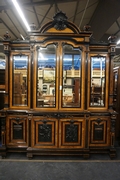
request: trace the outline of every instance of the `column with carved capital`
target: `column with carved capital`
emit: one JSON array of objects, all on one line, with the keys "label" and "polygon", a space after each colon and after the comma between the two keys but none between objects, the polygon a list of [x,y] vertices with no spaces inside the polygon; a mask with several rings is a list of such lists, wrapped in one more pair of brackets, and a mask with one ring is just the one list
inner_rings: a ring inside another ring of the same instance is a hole
[{"label": "column with carved capital", "polygon": [[113,35],[112,35],[108,38],[109,42],[109,50],[108,48],[110,63],[109,62],[110,66],[109,70],[110,70],[109,76],[110,80],[109,87],[109,105],[108,109],[109,108],[111,112],[110,122],[111,120],[111,130],[110,134],[112,135],[110,135],[111,139],[110,137],[111,144],[110,153],[110,157],[113,158],[116,156],[116,149],[114,148],[115,142],[115,129],[116,119],[116,115],[117,113],[113,111],[113,99],[114,101],[113,97],[114,99],[113,92],[114,94],[113,89],[113,66],[114,68],[113,60],[116,53],[115,49],[116,45],[115,41],[116,39],[117,38]]},{"label": "column with carved capital", "polygon": [[[31,97],[32,97],[34,89],[33,86],[34,79],[33,78],[33,74],[35,73],[33,69],[34,59],[34,54],[35,48],[34,43],[31,42],[30,46],[30,50],[31,62]],[[33,108],[33,99],[31,99],[31,103],[30,107]]]},{"label": "column with carved capital", "polygon": [[116,45],[115,40],[115,36],[111,36],[108,38],[109,42],[109,50],[108,48],[110,62],[109,65],[110,63],[109,71],[110,69],[109,74],[110,81],[109,86],[109,109],[113,109],[113,59],[116,53],[115,49]]},{"label": "column with carved capital", "polygon": [[111,117],[110,118],[111,124],[110,135],[110,139],[111,143],[110,141],[111,145],[110,152],[110,157],[112,158],[116,157],[116,153],[115,144],[115,131],[116,117],[117,113],[115,112],[111,112]]},{"label": "column with carved capital", "polygon": [[5,41],[3,42],[4,48],[4,52],[6,56],[6,62],[5,77],[5,93],[4,104],[4,108],[7,109],[8,109],[9,105],[9,92],[8,94],[9,87],[9,83],[13,83],[12,82],[8,82],[9,73],[8,66],[9,68],[10,58],[10,42],[9,41]]}]

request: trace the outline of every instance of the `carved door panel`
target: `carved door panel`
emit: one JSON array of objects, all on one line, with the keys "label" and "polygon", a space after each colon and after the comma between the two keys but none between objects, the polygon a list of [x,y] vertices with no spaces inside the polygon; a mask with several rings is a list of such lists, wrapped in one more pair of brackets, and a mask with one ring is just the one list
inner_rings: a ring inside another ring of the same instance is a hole
[{"label": "carved door panel", "polygon": [[110,144],[110,119],[105,117],[99,117],[101,118],[95,117],[97,118],[93,117],[95,118],[91,118],[89,122],[89,146],[109,146]]},{"label": "carved door panel", "polygon": [[8,118],[7,116],[7,120],[6,127],[7,130],[6,143],[8,147],[10,145],[15,146],[28,147],[28,131],[29,133],[28,128],[29,128],[28,125],[28,120],[26,116],[9,116]]},{"label": "carved door panel", "polygon": [[31,131],[32,137],[32,148],[56,148],[58,145],[58,120],[53,118],[37,117],[33,117],[32,122],[32,133]]},{"label": "carved door panel", "polygon": [[83,119],[77,118],[73,118],[75,119],[70,120],[72,119],[60,119],[59,126],[59,147],[64,148],[84,148],[85,140],[85,120]]}]

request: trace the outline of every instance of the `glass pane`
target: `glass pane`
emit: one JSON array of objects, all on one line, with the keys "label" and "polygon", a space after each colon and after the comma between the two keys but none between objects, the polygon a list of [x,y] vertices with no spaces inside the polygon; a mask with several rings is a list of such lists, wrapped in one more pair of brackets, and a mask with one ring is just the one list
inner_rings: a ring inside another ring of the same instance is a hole
[{"label": "glass pane", "polygon": [[114,74],[114,78],[113,82],[114,82],[113,86],[114,92],[113,90],[115,96],[117,93],[117,89],[118,77],[118,72],[115,72]]},{"label": "glass pane", "polygon": [[70,45],[64,45],[63,50],[63,81],[62,98],[62,107],[80,107],[80,92],[81,78],[81,54],[80,49],[74,48]]},{"label": "glass pane", "polygon": [[91,57],[91,89],[90,93],[91,91],[90,100],[90,106],[105,106],[105,69],[106,61],[105,57]]},{"label": "glass pane", "polygon": [[56,81],[55,77],[56,73],[56,46],[52,44],[50,45],[49,45],[45,48],[39,48],[38,51],[38,62],[37,69],[38,67],[37,78],[37,107],[55,107],[56,91]]},{"label": "glass pane", "polygon": [[5,55],[2,53],[0,53],[0,69],[4,69],[5,71],[6,65]]},{"label": "glass pane", "polygon": [[114,94],[113,99],[113,107],[115,111],[117,104],[117,92],[118,78],[118,72],[116,72],[118,71],[114,72],[114,74],[113,78],[114,76],[113,81],[113,96]]},{"label": "glass pane", "polygon": [[28,81],[27,83],[28,76],[27,78],[28,74],[28,56],[24,55],[18,56],[20,55],[16,55],[14,56],[13,57],[13,87],[12,85],[13,91],[12,89],[13,95],[13,100],[12,102],[13,106],[27,106],[28,102],[28,91],[27,87]]},{"label": "glass pane", "polygon": [[[0,53],[0,85],[5,85],[5,72],[6,64],[5,55],[2,53]],[[5,87],[4,87],[0,89],[5,89]]]}]

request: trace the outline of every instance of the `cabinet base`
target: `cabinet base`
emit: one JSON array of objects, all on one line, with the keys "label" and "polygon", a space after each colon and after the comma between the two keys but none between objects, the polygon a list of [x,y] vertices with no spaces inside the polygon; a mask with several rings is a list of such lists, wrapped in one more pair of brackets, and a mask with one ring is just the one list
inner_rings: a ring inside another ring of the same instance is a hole
[{"label": "cabinet base", "polygon": [[116,157],[116,149],[114,148],[98,148],[100,149],[96,148],[91,148],[90,151],[91,154],[108,154],[112,160],[113,159]]},{"label": "cabinet base", "polygon": [[6,148],[7,147],[3,146],[1,147],[0,148],[0,157],[1,155],[3,159],[4,158],[6,157]]},{"label": "cabinet base", "polygon": [[61,156],[81,156],[85,159],[89,159],[91,153],[92,154],[108,154],[112,160],[113,159],[116,157],[116,150],[115,148],[111,149],[80,149],[82,150],[78,149],[43,149],[33,148],[29,147],[28,149],[27,147],[27,155],[28,159],[32,159],[34,155],[43,156],[41,155],[45,156],[43,155],[52,156],[56,155]]},{"label": "cabinet base", "polygon": [[11,148],[6,149],[6,147],[0,147],[0,155],[2,158],[6,158],[7,152],[16,152],[18,153],[23,152],[27,153],[27,155],[28,159],[32,159],[34,155],[35,156],[64,156],[81,156],[85,159],[89,159],[90,155],[93,154],[108,154],[112,160],[113,159],[116,157],[116,150],[115,148],[107,149],[99,149],[95,148],[91,149],[42,149],[27,147],[29,148]]},{"label": "cabinet base", "polygon": [[55,156],[53,155],[66,156],[84,156],[82,157],[86,159],[89,158],[89,150],[83,150],[77,149],[79,150],[73,149],[41,149],[33,148],[29,147],[27,150],[27,156],[29,159],[33,158],[34,155],[38,155],[43,156],[41,155],[53,156],[51,155]]}]

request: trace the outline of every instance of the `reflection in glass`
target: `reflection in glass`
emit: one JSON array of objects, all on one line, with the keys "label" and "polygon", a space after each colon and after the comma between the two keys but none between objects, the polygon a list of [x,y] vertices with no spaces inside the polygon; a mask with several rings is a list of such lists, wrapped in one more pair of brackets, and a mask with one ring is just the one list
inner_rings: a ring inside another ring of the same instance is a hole
[{"label": "reflection in glass", "polygon": [[90,106],[105,106],[105,69],[106,61],[105,57],[91,57],[91,91],[90,102]]},{"label": "reflection in glass", "polygon": [[37,107],[55,107],[56,91],[55,87],[56,83],[55,77],[56,71],[56,46],[52,44],[44,48],[39,48],[38,51],[38,60],[37,69],[38,67],[37,76]]},{"label": "reflection in glass", "polygon": [[5,69],[6,65],[6,61],[4,56],[3,55],[0,59],[0,69]]},{"label": "reflection in glass", "polygon": [[[0,58],[0,85],[4,85],[5,87],[5,72],[6,64],[5,55],[3,54]],[[4,86],[3,90],[5,88]],[[2,53],[1,52],[1,54],[2,54]]]},{"label": "reflection in glass", "polygon": [[117,89],[118,77],[118,73],[116,71],[114,74],[114,79],[113,83],[114,82],[113,86],[114,92],[115,97],[117,93]]},{"label": "reflection in glass", "polygon": [[63,48],[63,81],[62,98],[62,107],[80,107],[80,87],[81,81],[80,83],[81,71],[81,54],[80,49],[74,48],[70,45],[64,45]]},{"label": "reflection in glass", "polygon": [[13,91],[12,89],[13,95],[13,99],[12,103],[13,101],[13,106],[27,106],[28,99],[27,94],[28,94],[27,85],[27,80],[28,76],[27,78],[28,70],[28,56],[24,55],[18,56],[20,55],[17,55],[13,56],[13,87],[12,85]]},{"label": "reflection in glass", "polygon": [[113,99],[113,107],[116,111],[117,101],[117,92],[118,88],[117,90],[118,82],[118,71],[115,71],[114,74],[113,78],[114,76],[113,81],[113,96],[114,94]]}]

